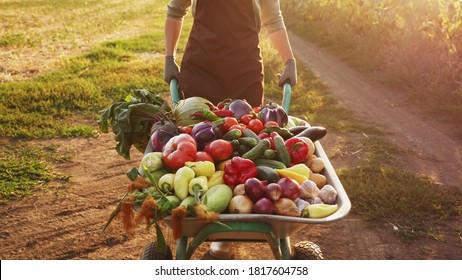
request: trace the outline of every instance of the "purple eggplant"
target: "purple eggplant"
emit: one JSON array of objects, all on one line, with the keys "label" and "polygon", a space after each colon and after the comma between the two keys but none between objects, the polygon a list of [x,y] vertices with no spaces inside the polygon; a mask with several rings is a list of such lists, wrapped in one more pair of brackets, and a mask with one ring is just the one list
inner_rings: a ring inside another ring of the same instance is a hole
[{"label": "purple eggplant", "polygon": [[265,123],[269,121],[274,121],[278,123],[279,127],[284,127],[287,125],[288,121],[288,115],[286,111],[279,105],[273,102],[270,102],[262,108],[260,112],[263,123]]},{"label": "purple eggplant", "polygon": [[238,119],[238,121],[241,117],[241,116],[252,113],[253,109],[252,107],[247,101],[239,99],[237,99],[232,101],[227,105],[227,109],[231,110],[234,114],[234,118]]},{"label": "purple eggplant", "polygon": [[204,121],[197,124],[193,127],[191,134],[196,141],[200,147],[204,147],[207,143],[218,138],[219,136],[219,130],[215,124],[211,122]]}]

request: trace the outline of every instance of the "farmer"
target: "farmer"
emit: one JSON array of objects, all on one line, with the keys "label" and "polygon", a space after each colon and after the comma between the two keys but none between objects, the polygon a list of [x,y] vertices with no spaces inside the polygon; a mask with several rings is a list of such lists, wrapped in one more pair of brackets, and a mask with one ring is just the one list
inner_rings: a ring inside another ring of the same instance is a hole
[{"label": "farmer", "polygon": [[[296,64],[288,38],[278,0],[170,0],[165,25],[166,55],[165,59],[164,80],[168,83],[174,78],[179,81],[179,86],[184,98],[196,96],[204,97],[215,104],[227,98],[236,99],[244,99],[254,107],[263,104],[263,67],[259,44],[259,32],[263,25],[272,43],[279,53],[285,65],[285,69],[279,79],[279,87],[288,82],[292,87],[297,83]],[[194,22],[181,63],[181,72],[175,60],[176,51],[182,27],[183,19],[191,6]],[[214,257],[221,259],[231,258],[232,253],[232,247],[230,242],[212,242],[209,252]]]},{"label": "farmer", "polygon": [[[168,83],[174,78],[179,81],[179,86],[184,98],[195,96],[201,96],[215,104],[227,98],[238,99],[244,99],[254,107],[262,105],[263,97],[263,67],[259,44],[259,38],[260,26],[264,27],[272,43],[279,53],[286,66],[279,80],[279,87],[288,82],[292,87],[297,83],[296,65],[280,9],[279,0],[191,0],[170,0],[168,8],[165,26],[166,55],[165,59],[164,80]],[[182,27],[183,19],[191,5],[194,22],[181,63],[181,74],[175,59],[176,51]]]}]

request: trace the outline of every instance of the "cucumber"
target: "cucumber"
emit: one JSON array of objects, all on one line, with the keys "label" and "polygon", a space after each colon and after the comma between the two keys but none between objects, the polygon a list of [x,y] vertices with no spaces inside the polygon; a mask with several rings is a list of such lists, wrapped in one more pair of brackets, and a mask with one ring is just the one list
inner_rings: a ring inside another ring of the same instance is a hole
[{"label": "cucumber", "polygon": [[223,137],[223,139],[226,140],[231,141],[238,138],[242,136],[242,132],[238,129],[230,129]]},{"label": "cucumber", "polygon": [[286,165],[281,162],[277,160],[260,158],[257,158],[254,162],[256,166],[265,166],[270,167],[276,169],[285,169],[286,167]]},{"label": "cucumber", "polygon": [[238,151],[239,155],[241,156],[250,151],[252,148],[242,144],[240,144],[237,151]]},{"label": "cucumber", "polygon": [[233,150],[236,151],[240,150],[239,149],[240,144],[238,140],[236,139],[235,139],[231,141],[232,147],[233,145]]},{"label": "cucumber", "polygon": [[280,177],[277,171],[274,170],[276,169],[266,166],[258,166],[256,167],[258,172],[257,175],[257,177],[259,180],[266,181],[269,183],[273,183],[277,182],[280,178]]},{"label": "cucumber", "polygon": [[254,147],[244,154],[243,153],[242,158],[247,159],[254,160],[262,156],[265,150],[269,149],[271,144],[268,139],[263,139]]},{"label": "cucumber", "polygon": [[275,159],[276,157],[276,151],[272,149],[266,149],[268,150],[264,151],[263,156],[264,158],[269,159]]},{"label": "cucumber", "polygon": [[259,141],[252,137],[242,137],[237,139],[238,140],[240,144],[245,145],[249,147],[253,147],[257,145]]},{"label": "cucumber", "polygon": [[243,133],[244,138],[245,137],[251,137],[255,139],[259,142],[260,141],[260,137],[259,139],[258,135],[248,128],[244,128],[242,133]]},{"label": "cucumber", "polygon": [[286,166],[290,166],[291,161],[290,156],[290,155],[283,139],[280,135],[277,135],[273,137],[275,146],[276,148],[276,158],[280,161]]}]

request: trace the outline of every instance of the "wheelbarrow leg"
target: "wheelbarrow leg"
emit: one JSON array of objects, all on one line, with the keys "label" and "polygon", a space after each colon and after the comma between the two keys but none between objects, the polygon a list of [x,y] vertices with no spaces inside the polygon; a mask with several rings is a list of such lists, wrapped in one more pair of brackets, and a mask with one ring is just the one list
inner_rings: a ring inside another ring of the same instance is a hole
[{"label": "wheelbarrow leg", "polygon": [[188,238],[184,236],[183,236],[179,239],[178,240],[176,246],[176,259],[179,260],[185,260],[189,259],[187,256],[186,251],[188,243]]},{"label": "wheelbarrow leg", "polygon": [[290,239],[288,235],[286,238],[280,239],[280,246],[282,255],[282,259],[285,260],[290,260],[291,258],[291,250]]}]

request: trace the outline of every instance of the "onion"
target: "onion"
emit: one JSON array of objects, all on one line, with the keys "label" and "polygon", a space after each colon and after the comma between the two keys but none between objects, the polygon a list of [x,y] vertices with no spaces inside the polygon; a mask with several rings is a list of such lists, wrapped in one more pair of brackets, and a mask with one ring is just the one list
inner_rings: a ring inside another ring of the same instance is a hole
[{"label": "onion", "polygon": [[253,205],[253,213],[262,214],[274,214],[276,213],[276,209],[272,201],[269,199],[265,197],[264,197],[260,199]]},{"label": "onion", "polygon": [[235,186],[233,190],[233,196],[241,195],[245,195],[245,185],[243,184],[239,184]]},{"label": "onion", "polygon": [[228,209],[230,214],[251,214],[253,210],[253,205],[254,205],[253,201],[246,196],[244,195],[238,195],[233,197],[230,201],[228,205]]},{"label": "onion", "polygon": [[254,203],[265,196],[266,186],[266,181],[262,181],[256,178],[250,178],[245,181],[245,193]]},{"label": "onion", "polygon": [[288,198],[292,200],[294,200],[299,196],[301,192],[301,188],[297,181],[293,179],[289,178],[282,178],[276,183],[280,185],[282,189],[282,193],[281,197]]},{"label": "onion", "polygon": [[151,136],[151,141],[154,151],[158,152],[162,152],[162,150],[164,146],[172,137],[180,134],[180,132],[178,128],[171,122],[164,123],[163,121],[156,123],[153,127],[153,132]]},{"label": "onion", "polygon": [[266,197],[274,201],[278,200],[281,197],[282,193],[282,189],[280,185],[276,183],[271,183],[267,185],[265,192],[265,197]]},{"label": "onion", "polygon": [[237,99],[232,101],[227,105],[227,109],[231,110],[234,114],[234,118],[238,119],[239,120],[243,115],[250,114],[253,110],[252,106],[247,102],[244,100]]},{"label": "onion", "polygon": [[274,205],[276,209],[276,213],[277,215],[290,216],[297,217],[301,216],[301,212],[298,208],[296,204],[293,200],[286,198],[281,198],[274,202]]}]

